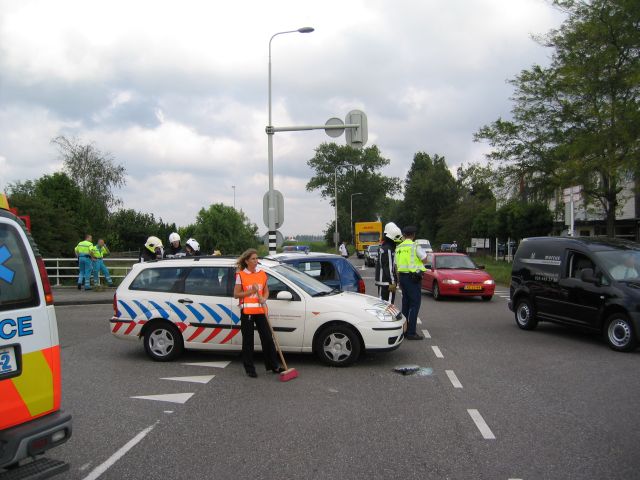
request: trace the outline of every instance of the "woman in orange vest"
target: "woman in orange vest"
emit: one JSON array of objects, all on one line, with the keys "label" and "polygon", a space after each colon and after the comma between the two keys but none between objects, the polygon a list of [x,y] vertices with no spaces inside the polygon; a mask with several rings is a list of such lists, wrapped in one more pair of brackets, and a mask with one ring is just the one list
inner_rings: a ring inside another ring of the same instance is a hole
[{"label": "woman in orange vest", "polygon": [[280,373],[284,370],[280,365],[274,343],[267,324],[266,311],[266,301],[269,295],[266,273],[258,265],[258,257],[256,249],[248,249],[240,257],[237,262],[237,269],[234,293],[234,298],[239,298],[241,311],[242,358],[246,374],[254,379],[257,375],[253,361],[254,345],[254,323],[260,337],[266,370]]}]

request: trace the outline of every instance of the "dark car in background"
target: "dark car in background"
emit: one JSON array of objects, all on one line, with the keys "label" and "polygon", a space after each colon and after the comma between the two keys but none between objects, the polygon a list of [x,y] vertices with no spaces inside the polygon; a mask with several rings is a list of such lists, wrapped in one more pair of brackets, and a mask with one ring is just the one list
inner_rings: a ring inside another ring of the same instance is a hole
[{"label": "dark car in background", "polygon": [[379,255],[379,251],[380,245],[369,245],[365,251],[364,260],[365,265],[372,267],[376,264]]},{"label": "dark car in background", "polygon": [[293,266],[299,270],[313,277],[327,285],[342,291],[349,291],[361,293],[365,294],[365,285],[363,280],[358,272],[352,264],[346,259],[338,255],[325,253],[313,252],[304,253],[298,252],[288,252],[274,255],[267,257]]}]

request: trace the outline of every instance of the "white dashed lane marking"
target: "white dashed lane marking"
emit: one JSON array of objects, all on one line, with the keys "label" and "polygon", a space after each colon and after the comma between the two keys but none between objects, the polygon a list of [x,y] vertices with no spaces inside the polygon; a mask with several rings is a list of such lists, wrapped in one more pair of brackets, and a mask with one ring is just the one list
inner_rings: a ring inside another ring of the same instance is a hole
[{"label": "white dashed lane marking", "polygon": [[481,415],[477,409],[467,409],[468,412],[484,439],[495,439],[495,436]]},{"label": "white dashed lane marking", "polygon": [[462,389],[463,387],[461,383],[453,370],[445,370],[446,373],[448,377],[454,388]]},{"label": "white dashed lane marking", "polygon": [[441,359],[444,358],[444,357],[441,351],[438,346],[433,346],[431,347],[436,357]]},{"label": "white dashed lane marking", "polygon": [[428,330],[424,329],[422,331],[424,336],[426,337],[424,338],[430,339],[432,338]]}]

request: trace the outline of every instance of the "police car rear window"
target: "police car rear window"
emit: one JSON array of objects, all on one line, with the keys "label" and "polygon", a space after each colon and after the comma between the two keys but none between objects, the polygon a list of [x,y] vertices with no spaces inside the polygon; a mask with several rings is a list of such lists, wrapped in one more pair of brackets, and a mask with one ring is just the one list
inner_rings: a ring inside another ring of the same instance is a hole
[{"label": "police car rear window", "polygon": [[4,311],[37,306],[40,302],[36,278],[33,265],[29,256],[28,251],[17,228],[7,223],[0,223],[0,311]]}]

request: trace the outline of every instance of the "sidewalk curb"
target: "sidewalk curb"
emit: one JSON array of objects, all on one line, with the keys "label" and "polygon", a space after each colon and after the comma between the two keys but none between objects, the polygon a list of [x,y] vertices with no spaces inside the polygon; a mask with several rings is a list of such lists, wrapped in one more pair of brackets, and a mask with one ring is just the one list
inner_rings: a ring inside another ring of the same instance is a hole
[{"label": "sidewalk curb", "polygon": [[113,300],[103,299],[98,299],[94,300],[64,300],[58,301],[54,300],[54,306],[60,306],[81,305],[98,305],[96,304],[105,305],[109,305],[113,303]]}]

